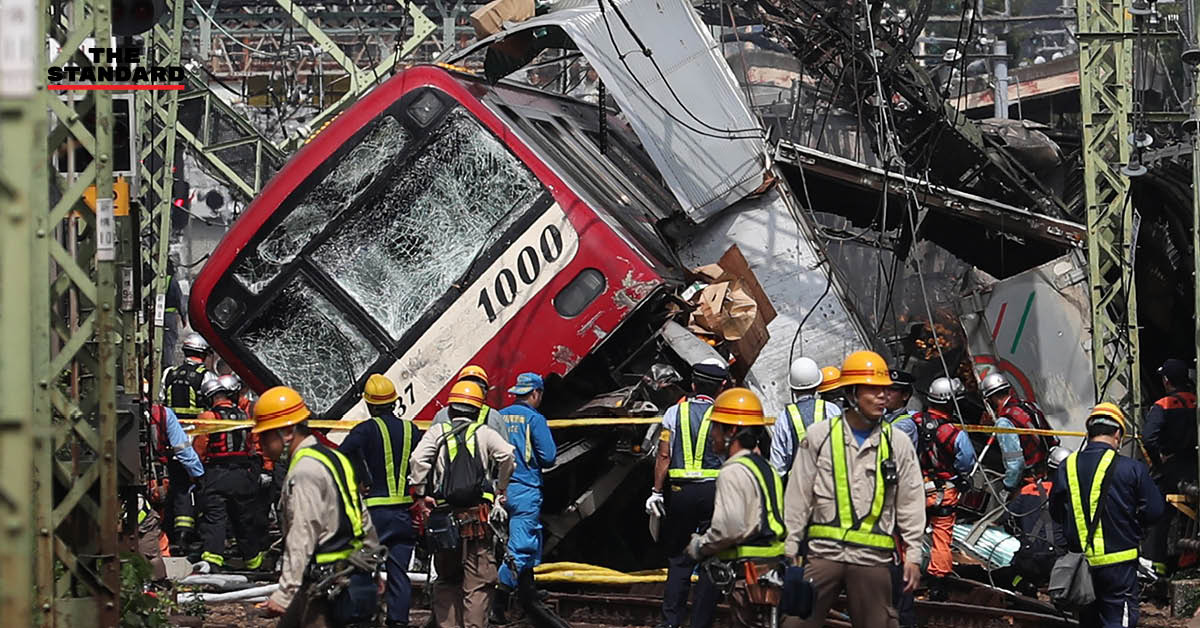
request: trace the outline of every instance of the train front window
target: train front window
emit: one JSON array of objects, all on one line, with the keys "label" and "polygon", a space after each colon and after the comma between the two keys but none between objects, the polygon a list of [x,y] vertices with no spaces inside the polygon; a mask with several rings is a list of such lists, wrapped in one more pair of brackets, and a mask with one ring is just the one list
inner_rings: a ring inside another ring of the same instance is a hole
[{"label": "train front window", "polygon": [[539,181],[515,156],[461,106],[447,114],[427,144],[406,159],[404,165],[385,174],[388,178],[370,191],[311,254],[312,265],[330,277],[396,341],[476,263],[487,266],[475,258],[502,235],[514,221],[525,214],[544,191]]},{"label": "train front window", "polygon": [[249,291],[257,294],[265,287],[289,264],[295,260],[302,248],[330,222],[365,193],[375,179],[385,173],[409,141],[409,131],[393,116],[388,115],[381,118],[358,144],[310,190],[280,224],[273,229],[270,234],[244,256],[235,268],[234,275],[240,284]]},{"label": "train front window", "polygon": [[278,378],[299,391],[313,412],[319,415],[329,410],[379,358],[379,352],[359,329],[302,275],[298,275],[239,333],[239,339],[260,362],[274,373]]}]

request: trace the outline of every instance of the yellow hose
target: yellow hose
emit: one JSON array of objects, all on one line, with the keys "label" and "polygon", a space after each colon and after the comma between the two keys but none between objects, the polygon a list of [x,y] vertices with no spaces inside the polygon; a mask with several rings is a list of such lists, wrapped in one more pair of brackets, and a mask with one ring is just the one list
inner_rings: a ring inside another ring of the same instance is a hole
[{"label": "yellow hose", "polygon": [[606,584],[626,584],[657,583],[666,582],[667,569],[657,569],[626,573],[600,566],[573,562],[544,563],[534,568],[535,578],[538,582],[547,583]]}]

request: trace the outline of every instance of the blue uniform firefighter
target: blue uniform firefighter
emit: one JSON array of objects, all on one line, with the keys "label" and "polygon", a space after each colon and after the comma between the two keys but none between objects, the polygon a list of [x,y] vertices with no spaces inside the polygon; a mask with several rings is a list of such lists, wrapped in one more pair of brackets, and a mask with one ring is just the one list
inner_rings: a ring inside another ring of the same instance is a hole
[{"label": "blue uniform firefighter", "polygon": [[369,489],[366,495],[365,504],[379,536],[380,543],[387,547],[386,624],[389,628],[401,628],[409,625],[412,591],[408,568],[417,536],[410,510],[414,501],[408,489],[408,469],[411,452],[420,439],[420,434],[413,422],[397,418],[394,409],[398,396],[395,386],[385,375],[372,374],[365,383],[363,397],[372,418],[354,426],[337,450],[356,464],[361,464],[368,477]]},{"label": "blue uniform firefighter", "polygon": [[516,402],[500,411],[505,427],[503,434],[513,447],[516,466],[506,492],[506,508],[509,512],[509,536],[506,556],[499,570],[499,587],[492,611],[493,623],[504,623],[504,614],[510,593],[517,589],[520,572],[540,564],[543,538],[540,517],[542,501],[542,470],[554,465],[557,454],[557,448],[545,418],[538,410],[544,395],[544,380],[536,373],[521,373],[516,383],[508,392],[516,396]]}]

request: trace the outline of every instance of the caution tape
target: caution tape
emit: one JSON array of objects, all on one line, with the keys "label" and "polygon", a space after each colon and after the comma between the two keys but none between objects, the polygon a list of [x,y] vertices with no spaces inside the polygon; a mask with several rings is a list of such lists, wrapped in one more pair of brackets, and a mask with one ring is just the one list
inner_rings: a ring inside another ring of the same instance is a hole
[{"label": "caution tape", "polygon": [[1061,436],[1082,437],[1086,436],[1086,432],[1061,430],[1051,430],[1028,428],[1010,428],[989,426],[971,425],[966,425],[961,428],[968,432],[978,433],[999,434],[1022,434],[1046,436]]},{"label": "caution tape", "polygon": [[[653,425],[661,423],[663,417],[603,417],[600,418],[552,419],[547,421],[548,426],[553,429],[623,425]],[[192,427],[188,432],[194,435],[215,433],[253,427],[255,421],[237,421],[200,419],[180,419],[181,424]],[[312,428],[336,430],[350,430],[365,419],[342,419],[340,420],[308,420],[307,425]],[[428,429],[433,421],[418,419],[413,423],[421,429]]]}]

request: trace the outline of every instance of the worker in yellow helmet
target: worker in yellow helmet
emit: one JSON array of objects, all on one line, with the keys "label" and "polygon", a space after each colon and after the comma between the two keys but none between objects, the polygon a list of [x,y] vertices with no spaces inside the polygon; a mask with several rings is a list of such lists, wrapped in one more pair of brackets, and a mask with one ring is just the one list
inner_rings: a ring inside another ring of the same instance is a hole
[{"label": "worker in yellow helmet", "polygon": [[[753,392],[745,388],[732,388],[721,393],[715,400],[710,416],[713,447],[717,454],[726,458],[717,477],[711,525],[701,534],[693,534],[687,546],[687,554],[697,563],[713,556],[720,561],[732,564],[735,581],[729,600],[735,626],[765,625],[758,616],[770,608],[751,604],[747,589],[745,561],[750,561],[759,572],[764,573],[776,567],[784,555],[786,532],[782,514],[784,494],[782,480],[762,453],[769,448],[770,437],[761,402]],[[692,628],[707,628],[712,625],[712,614],[706,614],[707,623],[691,623]]]},{"label": "worker in yellow helmet", "polygon": [[501,434],[479,420],[485,392],[478,382],[460,379],[451,388],[447,406],[449,422],[433,424],[414,449],[409,462],[409,481],[425,522],[425,544],[434,554],[434,564],[438,577],[433,586],[433,612],[438,627],[447,628],[457,626],[484,627],[498,577],[492,526],[507,525],[507,513],[503,507],[505,492],[514,469],[514,449]]},{"label": "worker in yellow helmet", "polygon": [[[378,542],[370,516],[359,494],[354,464],[343,453],[319,443],[306,423],[310,413],[300,394],[291,388],[278,386],[266,391],[254,406],[255,427],[251,430],[259,435],[264,453],[278,461],[285,449],[290,452],[288,471],[281,498],[281,525],[285,542],[278,588],[265,603],[267,615],[284,617],[280,626],[339,626],[372,620],[378,605],[378,591],[373,574],[381,561],[383,551]],[[338,592],[330,598],[331,589]]]},{"label": "worker in yellow helmet", "polygon": [[[483,393],[484,401],[477,411],[476,420],[484,422],[498,433],[504,434],[506,429],[505,422],[500,413],[486,403],[486,398],[490,389],[488,375],[482,367],[473,364],[463,367],[456,378],[456,382],[468,381],[479,385]],[[432,423],[437,424],[450,422],[449,407],[443,407],[436,412]]]},{"label": "worker in yellow helmet", "polygon": [[382,543],[387,549],[387,580],[385,594],[388,628],[408,627],[411,602],[411,585],[407,571],[416,541],[416,532],[410,512],[413,501],[407,482],[409,457],[421,435],[412,421],[398,418],[394,411],[399,395],[391,380],[380,374],[371,374],[364,386],[363,398],[372,419],[358,424],[348,434],[339,447],[340,452],[353,460],[361,460],[370,477],[365,501]]},{"label": "worker in yellow helmet", "polygon": [[1117,405],[1107,402],[1096,405],[1086,422],[1088,441],[1082,450],[1069,456],[1056,471],[1050,497],[1050,511],[1054,520],[1063,527],[1069,546],[1068,551],[1082,553],[1088,563],[1096,600],[1082,610],[1080,626],[1137,626],[1141,596],[1138,578],[1139,546],[1145,538],[1145,531],[1167,513],[1165,501],[1144,463],[1117,453],[1123,438],[1128,432],[1126,415]]},{"label": "worker in yellow helmet", "polygon": [[786,491],[785,520],[788,532],[786,554],[795,557],[806,542],[805,577],[811,579],[815,592],[813,613],[802,625],[812,627],[824,626],[827,612],[844,589],[852,625],[856,628],[895,628],[898,624],[893,605],[892,566],[898,557],[903,563],[903,583],[910,593],[920,580],[920,550],[926,522],[920,466],[912,442],[905,435],[893,438],[890,424],[881,421],[887,409],[887,388],[893,384],[884,358],[871,351],[857,351],[845,357],[838,380],[845,396],[844,415],[812,425],[798,448]]},{"label": "worker in yellow helmet", "polygon": [[820,398],[828,403],[831,403],[840,408],[843,402],[840,379],[841,375],[840,369],[835,366],[826,366],[821,369],[822,380],[820,384],[817,388],[817,392]]}]

